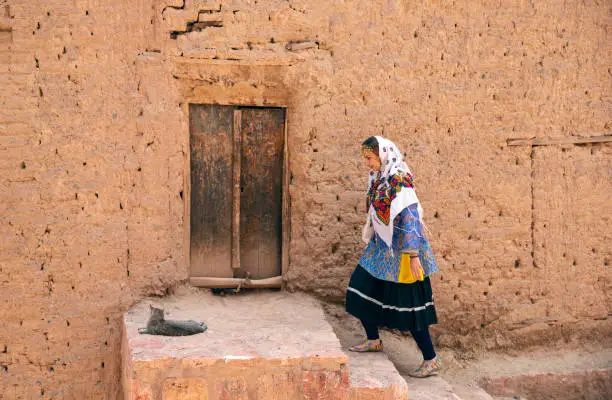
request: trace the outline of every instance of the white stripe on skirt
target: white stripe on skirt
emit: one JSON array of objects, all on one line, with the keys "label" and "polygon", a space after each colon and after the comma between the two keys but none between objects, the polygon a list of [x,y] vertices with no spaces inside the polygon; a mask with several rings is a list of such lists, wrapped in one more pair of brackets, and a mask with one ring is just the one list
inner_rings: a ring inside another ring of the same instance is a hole
[{"label": "white stripe on skirt", "polygon": [[432,306],[434,305],[433,301],[425,303],[425,306],[413,307],[399,307],[388,305],[386,305],[381,302],[362,293],[354,288],[348,287],[348,291],[351,291],[363,298],[372,302],[384,308],[391,309],[402,312],[405,311],[412,311],[410,312],[425,310],[427,306]]}]

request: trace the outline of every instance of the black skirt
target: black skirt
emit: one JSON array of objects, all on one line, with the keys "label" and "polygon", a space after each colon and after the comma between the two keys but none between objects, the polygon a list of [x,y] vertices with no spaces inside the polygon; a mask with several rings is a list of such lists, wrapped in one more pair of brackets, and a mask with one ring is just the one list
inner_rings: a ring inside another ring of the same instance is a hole
[{"label": "black skirt", "polygon": [[346,311],[352,315],[368,323],[402,331],[419,330],[425,330],[429,325],[438,323],[433,299],[431,286],[429,278],[409,284],[393,282],[377,279],[359,265],[358,265],[351,277],[346,297]]}]

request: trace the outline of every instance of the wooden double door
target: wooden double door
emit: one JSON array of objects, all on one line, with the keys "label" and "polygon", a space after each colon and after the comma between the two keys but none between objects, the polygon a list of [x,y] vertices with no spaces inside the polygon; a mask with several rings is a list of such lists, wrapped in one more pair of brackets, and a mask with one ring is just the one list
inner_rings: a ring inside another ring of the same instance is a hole
[{"label": "wooden double door", "polygon": [[262,279],[281,275],[282,263],[283,219],[283,190],[285,155],[285,108],[242,107],[215,105],[189,104],[190,126],[190,162],[191,170],[190,229],[190,255],[191,277],[236,278]]}]

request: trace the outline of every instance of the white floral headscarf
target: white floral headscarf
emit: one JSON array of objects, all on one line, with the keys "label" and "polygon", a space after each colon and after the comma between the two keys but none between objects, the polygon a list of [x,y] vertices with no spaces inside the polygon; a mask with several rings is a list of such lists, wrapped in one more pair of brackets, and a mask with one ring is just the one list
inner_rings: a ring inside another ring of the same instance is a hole
[{"label": "white floral headscarf", "polygon": [[[397,175],[404,177],[409,175],[412,180],[411,171],[403,160],[402,154],[393,142],[380,136],[376,136],[379,149],[379,155],[381,162],[381,166],[379,171],[371,171],[368,181],[368,194],[374,184],[380,180],[377,190],[384,190],[387,198],[391,189],[390,179]],[[400,214],[403,209],[413,204],[417,204],[419,214],[422,220],[423,211],[415,191],[414,187],[402,187],[391,201],[390,213],[388,221],[383,220],[379,217],[373,204],[371,203],[368,211],[370,220],[375,231],[382,240],[391,248],[394,228],[393,223],[396,216]]]}]

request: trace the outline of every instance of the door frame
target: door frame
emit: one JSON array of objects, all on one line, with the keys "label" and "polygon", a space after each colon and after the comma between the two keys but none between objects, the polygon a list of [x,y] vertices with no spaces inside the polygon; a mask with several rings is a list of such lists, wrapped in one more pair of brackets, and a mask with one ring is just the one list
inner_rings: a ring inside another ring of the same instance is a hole
[{"label": "door frame", "polygon": [[[189,104],[229,106],[239,109],[243,107],[262,108],[284,108],[283,159],[282,184],[282,210],[281,259],[281,275],[269,278],[256,280],[236,278],[193,277],[189,275],[190,283],[195,286],[212,288],[249,287],[281,287],[284,281],[284,277],[288,270],[290,261],[289,253],[291,233],[290,202],[290,193],[289,188],[291,175],[290,170],[290,158],[288,142],[288,107],[283,105],[267,104],[226,104],[214,102],[204,102],[195,100],[180,104],[187,116],[187,146],[184,152],[185,156],[184,193],[183,197],[184,207],[184,248],[189,274],[191,273],[191,259],[190,255],[191,241],[191,153],[189,114]],[[232,253],[235,249],[232,244]]]}]

